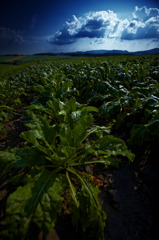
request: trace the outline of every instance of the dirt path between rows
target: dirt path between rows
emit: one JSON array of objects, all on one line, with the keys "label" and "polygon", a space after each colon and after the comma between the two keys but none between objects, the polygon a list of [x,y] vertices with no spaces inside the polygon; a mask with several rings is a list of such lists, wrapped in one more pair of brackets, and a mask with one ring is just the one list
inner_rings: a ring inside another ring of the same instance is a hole
[{"label": "dirt path between rows", "polygon": [[11,62],[15,60],[21,59],[21,58],[25,57],[25,55],[23,56],[16,56],[16,57],[5,60],[5,62]]}]

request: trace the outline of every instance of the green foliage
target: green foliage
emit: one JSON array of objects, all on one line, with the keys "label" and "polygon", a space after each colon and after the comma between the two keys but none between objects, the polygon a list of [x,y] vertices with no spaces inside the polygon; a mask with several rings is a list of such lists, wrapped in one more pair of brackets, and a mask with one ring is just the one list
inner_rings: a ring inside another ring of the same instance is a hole
[{"label": "green foliage", "polygon": [[[90,111],[97,112],[96,108],[88,106],[79,106],[73,97],[67,103],[55,100],[55,104],[50,105],[57,108],[56,122],[49,119],[45,116],[41,116],[32,114],[33,120],[26,125],[31,129],[22,133],[21,137],[25,139],[27,145],[20,150],[15,149],[15,156],[10,153],[4,155],[3,163],[9,155],[11,160],[6,163],[6,167],[28,167],[31,171],[28,175],[31,178],[30,183],[25,184],[23,187],[19,187],[14,193],[10,195],[7,205],[7,219],[5,224],[5,228],[13,223],[17,230],[12,237],[24,235],[22,239],[28,236],[32,239],[30,233],[32,229],[32,224],[35,228],[35,233],[42,229],[45,236],[52,229],[56,220],[56,216],[60,208],[62,197],[60,197],[64,190],[63,186],[70,185],[71,195],[76,209],[78,213],[76,216],[77,224],[81,223],[84,235],[88,235],[89,229],[91,227],[91,237],[93,233],[95,239],[104,239],[104,229],[106,216],[98,202],[97,197],[99,190],[97,186],[96,188],[89,182],[90,180],[84,177],[71,167],[93,163],[103,164],[107,167],[110,165],[117,166],[120,161],[117,156],[127,156],[131,161],[133,156],[122,140],[109,135],[110,129],[106,127],[93,126],[93,116]],[[69,175],[69,171],[81,181],[81,188],[76,192],[73,178]],[[100,156],[99,160],[87,161],[87,155]],[[90,135],[95,133],[98,140],[94,141],[88,141]],[[84,205],[87,206],[88,220],[84,219]],[[4,236],[9,237],[12,233],[12,229],[4,231]],[[57,188],[53,188],[57,180],[59,184]],[[92,231],[96,225],[96,237]],[[45,205],[43,199],[50,199],[50,204],[45,201]],[[16,205],[19,210],[13,210]],[[22,194],[25,199],[25,201],[22,201]],[[15,199],[20,199],[15,204]],[[21,216],[17,217],[20,210]],[[32,173],[33,169],[37,169],[36,171]],[[24,192],[28,193],[26,198]],[[25,227],[21,227],[21,222]],[[60,104],[62,109],[58,108]],[[60,177],[64,180],[59,180]]]},{"label": "green foliage", "polygon": [[0,166],[1,164],[0,173],[0,177],[1,177],[5,174],[13,167],[13,163],[17,161],[19,159],[17,156],[16,157],[14,152],[3,151],[0,151]]},{"label": "green foliage", "polygon": [[[75,171],[71,169],[67,169],[72,173],[75,174],[81,182],[82,186],[80,191],[74,195],[74,201],[77,202],[77,203],[73,210],[73,224],[77,227],[80,223],[82,226],[82,231],[83,229],[85,239],[104,239],[104,230],[106,218],[107,218],[105,212],[101,210],[101,207],[98,201],[99,188],[96,186],[94,186],[90,183],[83,177]],[[77,199],[78,199],[80,204],[78,204]]]},{"label": "green foliage", "polygon": [[142,146],[145,142],[151,142],[153,138],[156,142],[157,141],[159,140],[159,117],[157,114],[155,117],[150,120],[147,124],[134,124],[131,130],[129,142],[131,144]]},{"label": "green foliage", "polygon": [[[4,61],[12,57],[2,56],[4,57],[0,56],[0,78],[0,82],[6,80],[7,80],[11,77],[9,76],[13,76],[16,75],[19,71],[20,73],[22,71],[33,63],[30,62],[18,65],[16,64],[9,63],[5,64],[7,63],[4,64]],[[2,65],[1,63],[2,61],[3,63]]]},{"label": "green foliage", "polygon": [[9,81],[7,80],[3,80],[5,81],[0,82],[0,133],[1,131],[4,135],[6,132],[4,128],[4,123],[8,121],[9,121],[9,115],[15,113],[15,111],[13,107],[11,106],[16,105],[17,105],[21,103],[19,96],[19,91],[16,90],[16,91],[13,90]]},{"label": "green foliage", "polygon": [[63,175],[54,173],[47,170],[46,170],[34,176],[27,184],[22,187],[18,187],[16,191],[8,197],[7,217],[5,221],[4,239],[18,239],[16,238],[25,239],[37,239],[41,228],[43,231],[43,237],[46,238],[47,233],[52,230],[55,224],[56,220],[56,215],[60,209],[61,203],[63,200],[62,193],[66,187],[66,183]]},{"label": "green foliage", "polygon": [[[119,167],[122,158],[124,157],[133,162],[134,156],[128,148],[123,140],[112,135],[115,129],[128,135],[130,145],[137,145],[142,146],[147,142],[159,141],[159,121],[158,117],[159,105],[159,94],[157,58],[153,57],[121,57],[85,59],[68,60],[72,63],[50,63],[31,66],[6,81],[0,83],[0,132],[4,131],[4,123],[9,120],[9,114],[16,112],[14,107],[19,105],[21,101],[28,101],[28,107],[26,113],[30,119],[26,124],[28,131],[22,132],[20,136],[26,141],[22,148],[0,151],[1,178],[12,169],[27,168],[24,178],[20,175],[10,180],[11,184],[16,184],[17,188],[8,198],[3,235],[4,239],[22,239],[26,240],[37,239],[41,230],[44,240],[54,226],[63,201],[66,188],[70,189],[71,198],[69,206],[72,211],[73,221],[76,229],[82,230],[85,239],[96,239],[103,240],[106,214],[102,209],[98,201],[99,187],[91,184],[91,176],[79,171],[79,166],[91,164],[100,164],[104,167]],[[100,126],[94,125],[99,120]]]}]

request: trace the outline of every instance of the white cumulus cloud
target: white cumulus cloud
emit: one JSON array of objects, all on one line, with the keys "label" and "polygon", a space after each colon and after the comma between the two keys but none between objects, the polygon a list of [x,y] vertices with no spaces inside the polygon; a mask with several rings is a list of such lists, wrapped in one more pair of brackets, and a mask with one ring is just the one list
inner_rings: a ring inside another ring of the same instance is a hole
[{"label": "white cumulus cloud", "polygon": [[129,21],[129,25],[127,25],[121,34],[121,39],[130,40],[138,39],[142,39],[159,38],[159,9],[153,8],[149,8],[148,10],[145,6],[141,8],[135,7],[135,11],[133,13],[134,20]]},{"label": "white cumulus cloud", "polygon": [[159,9],[155,8],[146,8],[145,6],[139,9],[136,5],[134,12],[132,14],[132,20],[125,19],[123,20],[118,18],[117,14],[110,10],[104,11],[90,12],[78,18],[74,14],[70,20],[66,21],[62,28],[51,37],[48,40],[49,43],[57,45],[63,45],[75,43],[79,39],[88,38],[95,39],[95,42],[100,44],[104,39],[115,39],[127,40],[142,39],[159,38]]},{"label": "white cumulus cloud", "polygon": [[145,6],[141,7],[143,8],[138,8],[136,5],[134,12],[133,13],[133,17],[141,21],[145,21],[152,17],[155,17],[159,15],[159,9],[155,8],[149,8],[149,9]]},{"label": "white cumulus cloud", "polygon": [[116,14],[112,11],[108,10],[109,11],[105,11],[91,12],[82,16],[78,18],[74,15],[73,15],[71,19],[65,22],[62,29],[55,33],[52,38],[49,39],[49,42],[54,44],[61,45],[69,44],[74,43],[77,39],[82,38],[104,38],[105,36],[110,37],[108,36],[112,34],[117,23],[119,21]]}]

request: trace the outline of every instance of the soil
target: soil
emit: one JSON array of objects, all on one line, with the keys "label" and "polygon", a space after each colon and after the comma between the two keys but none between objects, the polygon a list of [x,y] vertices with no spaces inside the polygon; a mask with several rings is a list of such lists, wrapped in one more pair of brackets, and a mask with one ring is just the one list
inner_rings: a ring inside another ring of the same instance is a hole
[{"label": "soil", "polygon": [[[143,149],[135,148],[133,152],[136,154],[136,159],[132,164],[128,160],[123,158],[121,165],[118,169],[114,168],[106,169],[100,165],[93,166],[91,165],[87,166],[85,170],[93,174],[100,182],[100,188],[101,192],[99,196],[99,200],[102,206],[103,210],[105,210],[107,214],[105,233],[105,240],[159,240],[159,198],[158,194],[159,172],[159,164],[156,160],[157,152],[157,142],[156,144],[147,146]],[[54,230],[48,235],[47,240],[75,240],[82,239],[81,234],[74,231],[71,224],[71,216],[66,207],[69,196],[69,191],[68,191],[60,213]],[[23,111],[19,109],[19,117],[15,119],[13,116],[9,123],[6,124],[6,129],[8,133],[7,137],[0,137],[0,149],[3,150],[9,147],[19,147],[23,146],[23,140],[18,136],[21,132],[26,130],[24,123],[26,119],[23,115]],[[22,175],[25,173],[25,169],[20,169],[12,172],[0,180],[0,223],[4,218],[7,198],[11,192],[15,190],[8,182],[9,179],[20,171]],[[41,233],[38,240],[42,240],[42,234]]]},{"label": "soil", "polygon": [[16,56],[16,57],[5,60],[5,62],[11,62],[22,58],[26,56]]}]

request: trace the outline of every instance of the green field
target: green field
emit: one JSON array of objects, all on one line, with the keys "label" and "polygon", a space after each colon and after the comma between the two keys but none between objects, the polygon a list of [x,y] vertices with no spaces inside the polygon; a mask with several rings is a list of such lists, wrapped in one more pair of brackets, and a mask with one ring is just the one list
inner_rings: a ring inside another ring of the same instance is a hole
[{"label": "green field", "polygon": [[[29,62],[35,62],[48,61],[61,60],[65,60],[73,58],[74,57],[68,56],[57,56],[41,55],[27,55],[22,58],[15,60],[11,62],[13,64],[17,63],[17,64]],[[14,56],[0,56],[0,63],[4,63],[6,60],[14,58]]]},{"label": "green field", "polygon": [[59,60],[61,62],[70,62],[78,59],[78,60],[82,58],[74,58],[70,56],[57,56],[39,55],[29,55],[20,59],[12,61],[13,62],[5,62],[6,60],[14,58],[14,56],[0,56],[0,81],[6,79],[10,78],[9,77],[14,75],[21,71],[27,67],[31,65],[37,64],[41,64],[45,62],[50,63],[58,64]]},{"label": "green field", "polygon": [[27,62],[29,63],[19,64],[21,65],[7,64],[0,64],[0,81],[6,80],[7,79],[11,76],[17,75],[16,74],[24,69],[29,66],[33,64],[34,63],[31,63]]},{"label": "green field", "polygon": [[[69,56],[59,56],[39,55],[29,55],[20,59],[12,61],[13,62],[5,62],[6,60],[14,58],[14,56],[0,56],[0,80],[7,79],[10,77],[8,76],[12,76],[21,71],[30,65],[47,63],[51,63],[55,65],[64,64],[62,63],[70,64],[75,62],[79,62],[83,61],[88,62],[93,62],[104,61],[105,59],[109,60],[114,61],[114,64],[117,61],[123,61],[121,60],[128,61],[128,62],[132,59],[136,57],[132,56],[121,56],[101,57],[98,56],[94,57],[84,57],[80,56],[75,57]],[[138,55],[137,59],[143,58],[145,57],[139,56]],[[149,57],[153,59],[156,58],[154,57],[156,56]],[[148,55],[147,58],[148,59],[149,59]]]},{"label": "green field", "polygon": [[[63,203],[72,217],[74,228],[86,239],[104,240],[107,213],[102,208],[98,198],[99,193],[103,190],[98,176],[104,176],[105,169],[118,169],[123,161],[127,161],[133,167],[133,162],[140,167],[146,161],[145,152],[156,153],[159,140],[159,56],[128,56],[94,57],[42,56],[27,56],[11,64],[0,64],[0,110],[0,162],[1,168],[0,177],[7,178],[12,189],[7,196],[7,204],[2,232],[4,239],[38,239],[39,234],[43,231],[43,240],[47,235],[54,228]],[[7,123],[20,122],[16,129],[8,131]],[[8,142],[17,130],[21,136]],[[157,164],[150,158],[148,164]],[[132,183],[126,182],[127,185]]]}]

